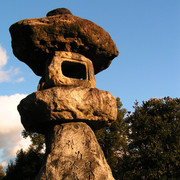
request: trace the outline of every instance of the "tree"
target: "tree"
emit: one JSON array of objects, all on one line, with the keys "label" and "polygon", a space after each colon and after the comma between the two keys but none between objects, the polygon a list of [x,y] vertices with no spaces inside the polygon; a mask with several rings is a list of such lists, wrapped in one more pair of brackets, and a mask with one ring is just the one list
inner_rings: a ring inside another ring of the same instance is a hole
[{"label": "tree", "polygon": [[22,134],[24,138],[28,137],[32,138],[31,139],[32,144],[29,146],[28,150],[24,151],[22,149],[17,152],[17,156],[14,162],[12,161],[10,161],[6,170],[6,175],[3,180],[12,180],[10,179],[19,180],[34,180],[40,169],[42,165],[44,157],[44,151],[42,151],[44,147],[44,144],[45,140],[43,135],[36,133],[28,132],[24,130],[22,133]]},{"label": "tree", "polygon": [[4,170],[3,172],[3,168],[0,164],[0,180],[2,180],[5,175]]},{"label": "tree", "polygon": [[[128,151],[129,155],[125,155],[124,157],[129,165],[129,170],[125,169],[128,175],[128,171],[131,171],[132,177],[131,179],[141,179],[142,177],[145,179],[175,179],[180,178],[180,120],[180,98],[174,98],[166,97],[162,99],[151,99],[148,101],[142,103],[140,107],[136,101],[135,106],[135,111],[127,117],[126,122],[130,125],[130,129],[128,137],[129,143],[128,147]],[[123,165],[127,165],[125,161]]]},{"label": "tree", "polygon": [[39,171],[42,164],[43,156],[43,154],[41,153],[39,153],[31,147],[28,151],[23,151],[22,149],[18,151],[17,156],[15,162],[13,162],[11,161],[8,165],[6,172],[6,177],[5,175],[4,180],[12,180],[10,179],[19,180],[34,180],[35,178],[35,177]]},{"label": "tree", "polygon": [[30,138],[32,144],[30,145],[38,152],[39,152],[45,148],[45,136],[41,134],[35,132],[31,132],[24,130],[23,129],[22,134],[23,138],[31,137]]},{"label": "tree", "polygon": [[127,135],[126,137],[127,131],[127,126],[125,122],[125,118],[124,117],[127,111],[123,108],[121,107],[123,106],[119,98],[116,99],[117,105],[117,109],[118,113],[117,120],[112,123],[110,127],[106,127],[99,130],[95,132],[97,139],[100,145],[111,168],[113,173],[113,175],[117,180],[119,176],[118,172],[119,166],[118,168],[119,157],[126,153],[127,143]]}]

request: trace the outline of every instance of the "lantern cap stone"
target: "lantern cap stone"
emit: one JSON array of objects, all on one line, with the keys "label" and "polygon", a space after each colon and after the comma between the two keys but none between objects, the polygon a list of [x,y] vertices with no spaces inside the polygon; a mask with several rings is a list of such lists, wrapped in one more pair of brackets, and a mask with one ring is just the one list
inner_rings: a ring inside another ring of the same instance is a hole
[{"label": "lantern cap stone", "polygon": [[60,8],[49,12],[46,17],[42,18],[28,19],[22,20],[14,24],[10,27],[10,31],[12,39],[12,47],[14,55],[21,61],[26,63],[34,72],[36,75],[43,76],[45,75],[45,65],[46,61],[52,59],[56,51],[64,51],[77,53],[81,54],[92,61],[94,69],[94,73],[96,74],[105,69],[110,65],[112,61],[119,53],[115,44],[108,33],[104,29],[92,22],[88,20],[72,15],[70,11],[64,8]]}]

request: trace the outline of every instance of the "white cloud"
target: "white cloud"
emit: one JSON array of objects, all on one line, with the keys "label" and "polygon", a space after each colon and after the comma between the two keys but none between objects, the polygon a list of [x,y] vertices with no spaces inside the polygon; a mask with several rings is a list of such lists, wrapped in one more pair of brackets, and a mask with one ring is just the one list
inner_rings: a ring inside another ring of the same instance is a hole
[{"label": "white cloud", "polygon": [[25,149],[29,146],[31,140],[22,138],[21,133],[24,128],[21,124],[19,114],[17,110],[17,105],[19,104],[20,100],[26,96],[25,94],[13,94],[15,95],[7,96],[0,96],[0,144],[0,162],[5,164],[10,158],[14,158],[16,155],[17,150],[22,148]]},{"label": "white cloud", "polygon": [[3,167],[5,167],[9,164],[5,161],[1,162],[0,165]]},{"label": "white cloud", "polygon": [[6,82],[10,81],[10,78],[11,80],[9,73],[10,75],[10,71],[4,71],[0,69],[0,82]]},{"label": "white cloud", "polygon": [[3,69],[6,64],[7,64],[8,58],[7,54],[5,49],[0,45],[0,83],[3,82],[21,82],[25,79],[23,78],[22,77],[14,80],[14,78],[13,80],[14,76],[17,76],[20,72],[21,71],[17,68],[10,68],[9,70],[5,70]]},{"label": "white cloud", "polygon": [[20,70],[17,68],[16,67],[13,71],[14,75],[16,75],[20,73]]},{"label": "white cloud", "polygon": [[24,81],[24,79],[25,78],[21,77],[16,80],[14,81],[17,82],[19,83]]},{"label": "white cloud", "polygon": [[0,123],[1,121],[0,131],[1,135],[3,133],[8,133],[18,129],[23,129],[19,126],[20,122],[20,117],[17,110],[17,106],[22,98],[23,98],[27,95],[21,94],[14,94],[16,95],[6,96],[0,96]]},{"label": "white cloud", "polygon": [[2,48],[1,44],[0,47],[0,69],[5,65],[6,65],[8,58],[6,52],[6,50]]}]

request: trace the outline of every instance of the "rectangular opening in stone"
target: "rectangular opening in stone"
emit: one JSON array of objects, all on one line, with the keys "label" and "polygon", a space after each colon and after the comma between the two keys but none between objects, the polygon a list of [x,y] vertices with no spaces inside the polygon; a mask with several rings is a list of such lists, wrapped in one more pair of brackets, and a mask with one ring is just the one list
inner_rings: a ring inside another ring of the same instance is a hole
[{"label": "rectangular opening in stone", "polygon": [[85,80],[86,78],[86,66],[83,64],[70,61],[63,61],[61,65],[62,73],[65,76],[69,78],[74,78],[82,80]]}]

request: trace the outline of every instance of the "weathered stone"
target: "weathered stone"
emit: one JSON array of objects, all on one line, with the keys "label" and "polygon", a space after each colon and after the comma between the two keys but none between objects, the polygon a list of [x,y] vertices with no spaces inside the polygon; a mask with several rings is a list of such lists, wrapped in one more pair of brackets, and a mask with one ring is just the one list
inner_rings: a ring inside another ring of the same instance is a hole
[{"label": "weathered stone", "polygon": [[94,71],[93,66],[91,61],[85,57],[79,54],[70,52],[56,51],[55,54],[50,62],[46,61],[45,77],[41,79],[38,88],[38,90],[46,89],[52,87],[60,86],[64,85],[75,86],[81,86],[86,87],[95,88],[95,84]]},{"label": "weathered stone", "polygon": [[46,18],[27,19],[18,22],[14,24],[10,27],[10,31],[12,38],[12,46],[14,55],[20,60],[26,63],[37,75],[44,76],[45,62],[53,57],[55,51],[65,51],[78,53],[83,55],[88,58],[93,62],[94,70],[95,74],[107,68],[110,64],[113,59],[118,55],[118,51],[115,44],[108,33],[99,26],[92,22],[88,20],[77,17],[65,12],[65,14],[60,14],[56,15],[56,13],[52,16],[44,17]]},{"label": "weathered stone", "polygon": [[113,122],[117,117],[116,99],[109,92],[101,90],[94,88],[75,87],[67,86],[61,87],[55,87],[35,92],[28,96],[19,103],[18,109],[21,116],[21,121],[26,130],[38,132],[42,133],[46,133],[49,126],[53,126],[55,124],[60,124],[66,122],[85,122],[90,125],[93,129],[95,128],[97,129],[102,127]]},{"label": "weathered stone", "polygon": [[86,179],[93,180],[114,180],[112,173],[108,164],[92,130],[84,123],[66,123],[61,125],[56,125],[47,135],[47,158],[45,163],[36,179],[37,180],[88,180]]}]

